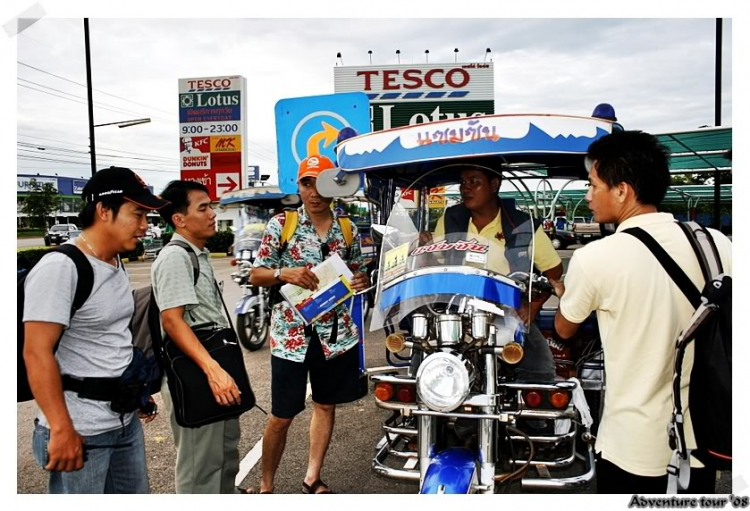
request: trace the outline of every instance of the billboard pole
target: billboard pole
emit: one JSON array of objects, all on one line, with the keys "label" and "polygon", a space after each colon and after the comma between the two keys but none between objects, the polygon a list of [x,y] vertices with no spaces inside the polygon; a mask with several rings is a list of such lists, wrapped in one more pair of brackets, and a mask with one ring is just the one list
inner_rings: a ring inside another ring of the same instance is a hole
[{"label": "billboard pole", "polygon": [[93,95],[92,84],[90,51],[89,32],[89,27],[88,18],[84,18],[85,55],[87,80],[88,106],[89,135],[90,139],[91,170],[92,178],[96,172],[95,136],[94,131]]}]

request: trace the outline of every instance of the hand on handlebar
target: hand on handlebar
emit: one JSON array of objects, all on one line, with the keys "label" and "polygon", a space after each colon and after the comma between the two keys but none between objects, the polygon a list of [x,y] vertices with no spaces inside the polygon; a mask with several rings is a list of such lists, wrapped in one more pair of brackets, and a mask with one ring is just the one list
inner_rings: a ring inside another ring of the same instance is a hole
[{"label": "hand on handlebar", "polygon": [[553,287],[554,293],[558,298],[560,298],[564,295],[565,291],[565,289],[564,284],[560,281],[552,279],[549,279],[549,284]]},{"label": "hand on handlebar", "polygon": [[288,283],[313,291],[315,291],[319,282],[318,277],[310,270],[305,267],[298,268],[283,268],[280,275],[281,282]]}]

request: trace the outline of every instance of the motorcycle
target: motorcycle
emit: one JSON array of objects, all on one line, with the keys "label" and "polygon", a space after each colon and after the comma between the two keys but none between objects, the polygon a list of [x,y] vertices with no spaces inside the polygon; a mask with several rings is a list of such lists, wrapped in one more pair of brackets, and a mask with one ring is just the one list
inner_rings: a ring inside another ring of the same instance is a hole
[{"label": "motorcycle", "polygon": [[[318,190],[333,197],[347,176],[365,175],[367,196],[380,205],[382,225],[372,227],[382,241],[370,331],[384,331],[388,366],[368,369],[376,405],[390,413],[383,426],[384,437],[378,442],[371,469],[382,477],[418,482],[420,493],[494,493],[519,478],[523,489],[565,489],[585,485],[594,478],[593,428],[600,412],[589,409],[588,401],[603,402],[603,365],[595,318],[589,318],[578,337],[563,344],[554,338],[554,309],[541,310],[537,322],[555,357],[557,377],[552,384],[521,380],[516,369],[524,357],[530,329],[520,312],[541,294],[552,291],[549,283],[534,271],[535,236],[534,205],[528,205],[529,218],[493,241],[474,232],[446,231],[446,208],[459,200],[458,175],[469,166],[519,181],[527,189],[523,179],[562,176],[577,179],[585,178],[584,155],[590,142],[611,132],[612,124],[598,119],[558,116],[490,116],[477,119],[458,119],[374,133],[345,141],[337,147],[340,169],[325,171],[318,179]],[[436,229],[442,216],[444,230]],[[501,200],[501,207],[516,207]]]},{"label": "motorcycle", "polygon": [[239,222],[235,232],[235,240],[233,246],[234,258],[232,262],[238,269],[230,275],[232,280],[241,287],[243,293],[234,310],[237,317],[237,328],[239,340],[243,347],[250,351],[256,351],[262,348],[268,338],[270,326],[271,308],[269,301],[269,288],[253,286],[250,281],[253,264],[260,246],[266,223],[274,213],[279,212],[286,206],[291,207],[299,204],[299,197],[295,194],[285,194],[277,187],[263,186],[240,190],[222,195],[221,205],[240,205]]}]

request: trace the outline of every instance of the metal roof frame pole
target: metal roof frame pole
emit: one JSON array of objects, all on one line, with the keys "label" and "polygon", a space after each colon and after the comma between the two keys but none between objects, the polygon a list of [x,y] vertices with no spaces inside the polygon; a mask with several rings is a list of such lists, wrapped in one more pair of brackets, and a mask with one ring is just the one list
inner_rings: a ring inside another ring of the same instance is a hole
[{"label": "metal roof frame pole", "polygon": [[95,136],[94,131],[93,93],[92,84],[90,50],[89,33],[89,27],[88,18],[84,18],[85,57],[86,63],[88,106],[89,131],[90,143],[91,167],[92,178],[96,172]]},{"label": "metal roof frame pole", "polygon": [[[722,51],[722,18],[716,18],[716,60],[715,83],[715,127],[721,126],[721,93]],[[717,230],[721,230],[721,172],[717,169],[714,174],[714,226]]]}]

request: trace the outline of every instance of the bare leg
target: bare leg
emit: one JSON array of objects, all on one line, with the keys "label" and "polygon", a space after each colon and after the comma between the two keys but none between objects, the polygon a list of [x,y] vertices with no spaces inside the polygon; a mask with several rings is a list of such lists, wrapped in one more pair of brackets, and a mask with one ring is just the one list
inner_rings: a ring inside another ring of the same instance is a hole
[{"label": "bare leg", "polygon": [[262,475],[260,492],[272,492],[274,488],[274,478],[286,445],[287,435],[288,431],[293,419],[283,419],[270,415],[264,432],[262,448]]},{"label": "bare leg", "polygon": [[335,420],[335,405],[326,405],[314,403],[314,410],[310,427],[310,449],[308,466],[306,476],[304,480],[308,485],[319,479],[323,463],[331,438]]}]

